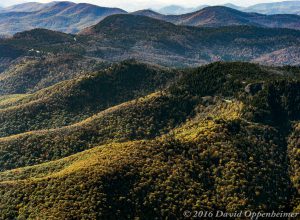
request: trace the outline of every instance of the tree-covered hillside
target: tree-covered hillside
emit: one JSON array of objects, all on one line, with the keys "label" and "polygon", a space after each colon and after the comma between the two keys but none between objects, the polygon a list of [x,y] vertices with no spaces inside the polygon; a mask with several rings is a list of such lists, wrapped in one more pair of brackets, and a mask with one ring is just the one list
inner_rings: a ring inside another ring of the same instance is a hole
[{"label": "tree-covered hillside", "polygon": [[7,102],[0,108],[0,137],[32,130],[58,127],[78,122],[91,116],[99,111],[104,110],[109,107],[143,96],[166,86],[176,77],[176,72],[172,72],[167,69],[162,69],[144,64],[140,64],[133,62],[124,62],[113,66],[102,71],[61,82],[51,87],[46,88],[24,97],[22,96],[18,98],[13,102]]},{"label": "tree-covered hillside", "polygon": [[1,128],[0,149],[0,219],[182,219],[184,210],[217,211],[231,212],[248,210],[266,212],[299,212],[299,171],[300,71],[300,67],[270,67],[247,63],[237,62],[229,63],[219,62],[195,68],[183,69],[169,69],[133,61],[128,61],[112,65],[106,69],[65,81],[30,94],[5,95],[0,97],[0,122]]},{"label": "tree-covered hillside", "polygon": [[0,95],[9,94],[31,93],[50,86],[62,81],[71,79],[99,70],[103,69],[109,66],[108,63],[95,60],[78,55],[70,54],[60,54],[56,55],[27,56],[23,58],[19,58],[14,62],[5,70],[1,73],[0,80]]}]

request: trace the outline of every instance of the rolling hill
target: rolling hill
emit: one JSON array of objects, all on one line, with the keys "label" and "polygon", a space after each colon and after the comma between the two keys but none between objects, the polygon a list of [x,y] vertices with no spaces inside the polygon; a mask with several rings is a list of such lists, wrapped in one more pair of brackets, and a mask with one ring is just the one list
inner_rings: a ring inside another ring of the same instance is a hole
[{"label": "rolling hill", "polygon": [[[1,117],[6,119],[1,121],[0,156],[0,170],[4,170],[31,165],[62,158],[98,145],[115,141],[123,141],[149,139],[167,133],[189,118],[194,117],[196,105],[200,104],[204,108],[210,101],[217,110],[220,106],[226,106],[226,102],[220,97],[234,97],[236,93],[243,93],[248,83],[261,82],[269,77],[274,80],[281,80],[285,78],[296,79],[300,76],[299,68],[291,71],[280,68],[266,68],[254,64],[240,63],[225,64],[221,63],[211,65],[193,70],[187,70],[184,74],[177,70],[170,72],[130,61],[114,68],[114,70],[122,68],[122,71],[111,71],[115,77],[122,77],[106,85],[103,81],[107,81],[108,75],[100,75],[96,77],[83,78],[79,80],[67,81],[58,85],[34,94],[16,97],[6,96],[0,101]],[[148,81],[147,88],[143,85],[121,85],[137,76],[132,73],[138,73]],[[131,100],[124,103],[117,101],[113,105],[109,100],[118,98],[124,93],[124,100]],[[79,102],[87,109],[75,109],[75,104],[69,104]],[[126,97],[124,92],[115,92],[115,85],[119,85],[119,91],[128,89]],[[95,86],[111,88],[107,91],[100,90],[96,92]],[[15,115],[24,115],[22,122],[18,121]],[[71,118],[74,114],[85,115],[81,118]],[[226,81],[226,75],[230,71],[232,79]],[[297,109],[291,111],[291,119],[296,115]],[[115,97],[105,97],[105,93],[115,94]],[[59,116],[60,121],[56,119],[58,112],[65,112]],[[76,84],[91,84],[85,88]],[[152,93],[150,92],[161,89],[166,91]],[[137,97],[134,101],[127,97]],[[206,98],[214,94],[215,98]],[[56,106],[49,106],[56,101]],[[33,110],[36,115],[29,115]],[[46,115],[52,113],[51,119]],[[151,94],[145,97],[141,97],[146,94]],[[201,97],[206,97],[203,102]],[[242,73],[241,68],[246,69]],[[270,119],[272,124],[273,119],[265,116]],[[18,135],[8,136],[14,133]],[[37,145],[43,142],[43,146]],[[25,128],[24,124],[30,125]],[[223,69],[225,73],[220,74]],[[210,111],[211,106],[206,110]],[[98,94],[91,97],[94,93]],[[45,128],[54,128],[49,130]],[[110,103],[105,105],[104,102]],[[214,77],[218,74],[218,78]],[[76,96],[72,96],[75,92]]]},{"label": "rolling hill", "polygon": [[14,61],[6,70],[1,73],[0,80],[0,94],[14,94],[31,93],[36,91],[53,85],[59,82],[81,76],[109,66],[107,63],[84,57],[79,55],[69,54],[59,54],[57,55],[42,55],[38,57],[34,56],[25,56]]},{"label": "rolling hill", "polygon": [[[108,69],[89,75],[82,75],[78,78],[73,79],[61,82],[53,86],[21,98],[16,100],[11,105],[5,104],[1,110],[1,115],[0,120],[2,124],[0,131],[0,136],[6,136],[9,134],[15,134],[31,130],[53,128],[71,124],[85,119],[100,111],[112,106],[143,96],[148,93],[164,87],[175,75],[167,70],[162,70],[158,68],[148,68],[147,65],[140,65],[133,63],[124,64],[118,64]],[[22,121],[18,120],[21,116]]]},{"label": "rolling hill", "polygon": [[[22,218],[26,219],[51,218],[69,219],[78,218],[96,218],[100,219],[113,218],[171,218],[182,215],[183,211],[192,208],[210,211],[222,210],[229,212],[239,209],[266,212],[273,210],[293,212],[299,211],[299,173],[297,144],[299,140],[300,80],[300,67],[269,67],[246,63],[214,63],[193,69],[169,70],[155,66],[128,61],[87,77],[81,77],[76,80],[67,81],[29,95],[1,97],[0,102],[0,117],[19,108],[27,106],[27,112],[36,113],[34,106],[40,106],[37,97],[49,103],[51,94],[55,97],[56,102],[72,96],[75,87],[78,94],[83,94],[80,99],[77,94],[68,104],[63,104],[63,108],[74,108],[74,105],[87,105],[86,98],[100,107],[92,116],[69,126],[58,126],[52,129],[35,130],[23,133],[19,129],[18,134],[0,138],[0,190],[1,218],[6,219]],[[45,115],[39,114],[27,121],[18,121],[25,126],[29,123],[39,126]],[[108,97],[115,101],[103,108],[103,101],[97,101],[109,87]],[[133,91],[137,92],[137,96],[126,96]],[[112,92],[116,86],[123,92]],[[1,128],[4,123],[13,119],[1,121]],[[54,110],[52,114],[60,114]]]}]

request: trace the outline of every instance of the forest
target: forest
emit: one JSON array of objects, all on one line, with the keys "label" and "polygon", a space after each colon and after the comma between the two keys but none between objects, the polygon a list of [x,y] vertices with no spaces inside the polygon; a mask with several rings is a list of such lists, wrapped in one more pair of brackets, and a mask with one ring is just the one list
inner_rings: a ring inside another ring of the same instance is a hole
[{"label": "forest", "polygon": [[[192,210],[233,212],[248,210],[266,212],[299,212],[300,174],[299,166],[300,122],[300,68],[292,66],[273,67],[244,62],[217,62],[198,67],[182,68],[172,68],[131,60],[110,64],[83,59],[79,57],[65,57],[65,65],[60,65],[54,54],[51,60],[27,58],[17,63],[6,76],[18,78],[15,88],[13,81],[6,80],[1,88],[0,109],[0,219],[182,219],[184,210]],[[54,75],[49,75],[40,70],[40,65],[47,67]],[[70,70],[65,75],[57,75],[61,68]],[[77,75],[72,73],[82,68],[88,70]],[[30,80],[33,73],[37,80]]]}]

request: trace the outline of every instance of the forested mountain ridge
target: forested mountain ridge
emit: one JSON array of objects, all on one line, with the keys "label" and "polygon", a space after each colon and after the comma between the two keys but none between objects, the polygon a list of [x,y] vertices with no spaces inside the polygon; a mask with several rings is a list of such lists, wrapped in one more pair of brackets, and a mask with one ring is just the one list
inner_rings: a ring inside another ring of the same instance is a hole
[{"label": "forested mountain ridge", "polygon": [[109,66],[109,64],[104,62],[74,54],[50,54],[52,55],[30,56],[24,56],[14,61],[6,70],[1,73],[0,80],[0,94],[13,94],[30,93],[55,84],[55,83],[74,78],[84,75]]},{"label": "forested mountain ridge", "polygon": [[217,61],[249,61],[272,65],[295,65],[299,64],[298,52],[299,50],[300,32],[295,30],[283,29],[268,29],[259,27],[243,26],[238,26],[211,28],[200,28],[183,26],[179,26],[166,22],[142,16],[132,15],[112,15],[96,25],[86,29],[77,35],[65,34],[43,29],[37,29],[16,34],[14,37],[6,39],[0,39],[0,56],[2,66],[0,70],[5,71],[14,60],[27,56],[32,56],[37,57],[44,56],[69,54],[78,56],[84,56],[88,59],[96,59],[96,62],[117,62],[128,59],[134,58],[138,60],[150,63],[173,67],[195,66]]},{"label": "forested mountain ridge", "polygon": [[[139,65],[134,63],[127,63],[125,62],[91,75],[87,75],[77,78],[59,83],[51,87],[39,91],[30,95],[18,99],[10,105],[6,103],[6,105],[2,107],[0,120],[3,125],[0,132],[0,136],[5,136],[8,134],[15,134],[31,130],[57,127],[70,124],[84,119],[98,112],[107,108],[144,95],[159,88],[163,88],[175,76],[173,72],[157,68],[148,68],[147,65]],[[21,116],[22,121],[18,120]]]},{"label": "forested mountain ridge", "polygon": [[[1,128],[11,129],[17,134],[0,138],[0,190],[1,218],[94,218],[169,218],[181,216],[185,209],[198,209],[210,211],[223,210],[229,212],[236,210],[247,210],[267,212],[273,210],[297,212],[299,204],[299,193],[297,157],[298,130],[300,105],[300,67],[270,67],[238,62],[230,63],[215,63],[192,69],[169,69],[129,61],[109,67],[97,73],[62,82],[49,88],[34,93],[17,96],[5,96],[0,99],[0,108]],[[52,122],[40,105],[41,99],[45,103],[51,103],[51,115],[59,114],[67,119],[69,112],[76,112],[74,106],[79,106],[84,117],[68,125],[56,124],[51,130],[41,126],[43,121]],[[15,114],[26,105],[26,111],[36,117],[22,117],[24,121],[17,121]],[[61,106],[65,114],[60,114],[61,110],[54,106]],[[87,107],[94,111],[85,111]]]}]

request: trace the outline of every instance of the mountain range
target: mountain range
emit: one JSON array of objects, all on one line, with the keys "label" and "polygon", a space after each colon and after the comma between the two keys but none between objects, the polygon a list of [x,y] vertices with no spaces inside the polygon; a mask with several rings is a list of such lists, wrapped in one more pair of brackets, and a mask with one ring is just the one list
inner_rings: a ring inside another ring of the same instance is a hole
[{"label": "mountain range", "polygon": [[[239,6],[229,3],[219,6],[225,6],[234,9],[246,12],[251,12],[263,14],[300,14],[300,2],[298,1],[283,1],[281,2],[265,3],[257,4],[246,7]],[[194,12],[209,6],[210,5],[203,5],[196,7],[189,7],[187,8],[182,6],[176,5],[171,5],[155,10],[158,12],[167,15],[177,15]]]},{"label": "mountain range", "polygon": [[283,1],[283,2],[263,3],[251,6],[242,10],[249,12],[253,12],[265,14],[300,14],[300,1]]},{"label": "mountain range", "polygon": [[[241,219],[249,219],[244,213],[300,213],[300,33],[297,15],[266,15],[243,12],[223,6],[205,8],[193,13],[182,15],[165,15],[149,10],[128,13],[120,9],[103,8],[91,5],[64,2],[46,4],[31,3],[4,9],[0,14],[13,17],[18,15],[19,29],[24,31],[16,33],[11,29],[6,33],[15,35],[0,38],[0,219],[189,219],[195,210],[198,218],[204,213],[215,214],[241,212]],[[52,21],[51,29],[28,27],[31,19],[41,21]]]},{"label": "mountain range", "polygon": [[262,27],[283,28],[300,29],[300,16],[296,15],[279,15],[281,14],[273,15],[268,15],[242,12],[234,9],[222,6],[216,6],[212,7],[207,7],[199,11],[187,14],[179,15],[164,15],[157,13],[153,11],[145,10],[135,12],[132,14],[147,16],[166,21],[179,25],[193,26],[200,27],[216,27],[223,26],[244,25],[248,25]]},{"label": "mountain range", "polygon": [[[128,14],[126,11],[116,8],[107,8],[83,3],[77,4],[70,2],[53,2],[45,4],[37,3],[32,2],[13,6],[0,10],[0,35],[4,36],[36,28],[42,28],[69,33],[77,33],[85,28],[96,24],[108,16],[116,14]],[[143,10],[131,13],[130,14],[141,15],[147,16],[181,25],[204,27],[229,26],[234,25],[248,25],[265,27],[300,29],[300,16],[284,14],[269,15],[245,12],[230,8],[239,8],[229,4],[225,6],[203,7],[197,8],[196,12],[179,15],[165,15],[149,10]]]},{"label": "mountain range", "polygon": [[11,34],[36,28],[45,28],[70,33],[75,33],[102,20],[104,18],[113,14],[121,14],[126,12],[120,9],[114,8],[106,8],[84,3],[77,4],[70,2],[53,2],[48,4],[32,3],[25,3],[7,8],[0,13],[0,34]]},{"label": "mountain range", "polygon": [[85,29],[77,35],[69,34],[43,29],[39,29],[18,33],[13,37],[0,40],[0,95],[23,94],[39,91],[62,81],[68,80],[107,68],[113,63],[129,59],[134,59],[154,65],[164,66],[168,68],[181,67],[193,67],[219,61],[247,61],[270,66],[279,65],[300,65],[299,55],[300,51],[300,31],[287,29],[278,29],[249,26],[238,26],[207,28],[203,28],[184,26],[178,26],[171,23],[144,16],[126,14],[122,15],[113,15],[106,18],[97,24]]},{"label": "mountain range", "polygon": [[256,62],[264,64],[281,65],[299,65],[299,53],[300,31],[288,29],[280,29],[249,26],[233,26],[208,28],[208,27],[203,28],[186,26],[180,26],[160,20],[154,19],[149,17],[129,14],[122,15],[113,15],[106,18],[97,24],[85,29],[76,35],[68,34],[42,29],[37,29],[16,34],[14,37],[0,40],[0,55],[2,71],[8,71],[7,68],[12,62],[27,56],[47,56],[52,54],[56,55],[68,53],[99,60],[106,62],[116,62],[128,59],[137,59],[145,62],[169,66],[195,66],[217,61],[235,61],[235,60]]}]

